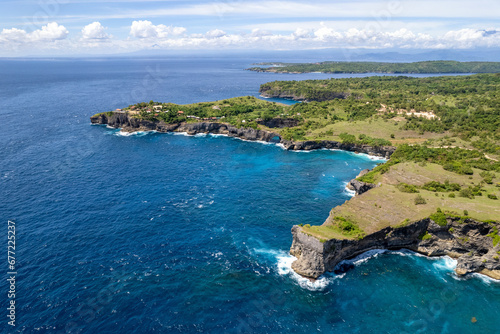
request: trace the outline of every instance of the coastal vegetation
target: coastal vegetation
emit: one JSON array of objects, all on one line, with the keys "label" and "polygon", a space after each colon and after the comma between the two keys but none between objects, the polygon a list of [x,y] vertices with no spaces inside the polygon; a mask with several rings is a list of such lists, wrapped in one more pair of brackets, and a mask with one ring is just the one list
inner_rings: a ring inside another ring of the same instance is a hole
[{"label": "coastal vegetation", "polygon": [[396,73],[400,74],[409,73],[495,73],[500,72],[500,63],[496,62],[469,62],[447,61],[427,61],[408,63],[365,62],[342,62],[327,61],[316,63],[283,63],[279,62],[273,63],[259,63],[257,67],[252,67],[247,70],[262,72],[287,73],[309,73],[313,72],[332,73]]}]

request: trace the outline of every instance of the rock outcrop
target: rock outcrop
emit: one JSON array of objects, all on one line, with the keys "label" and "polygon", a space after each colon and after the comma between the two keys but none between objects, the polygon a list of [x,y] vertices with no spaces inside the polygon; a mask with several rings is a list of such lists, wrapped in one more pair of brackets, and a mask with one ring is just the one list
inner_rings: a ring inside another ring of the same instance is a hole
[{"label": "rock outcrop", "polygon": [[363,182],[355,179],[353,179],[348,183],[347,188],[353,191],[355,191],[356,195],[360,195],[377,186],[375,184]]},{"label": "rock outcrop", "polygon": [[461,275],[476,272],[481,273],[500,280],[500,263],[499,259],[500,243],[495,245],[491,235],[497,231],[500,224],[479,222],[471,219],[447,218],[447,226],[440,226],[430,219],[424,219],[400,228],[387,227],[360,240],[341,240],[333,239],[322,242],[318,239],[303,232],[300,226],[292,226],[293,242],[289,253],[298,258],[292,265],[293,270],[305,277],[316,278],[328,271],[333,271],[338,264],[343,260],[349,259],[372,249],[385,249],[392,250],[405,248],[429,256],[442,256],[447,255],[457,260],[456,274]]},{"label": "rock outcrop", "polygon": [[365,169],[360,172],[357,177],[349,182],[346,187],[351,190],[355,191],[356,195],[360,195],[375,187],[376,187],[376,185],[371,183],[368,183],[357,180],[359,178],[370,172],[370,169]]},{"label": "rock outcrop", "polygon": [[147,131],[170,132],[185,132],[191,135],[202,133],[224,134],[232,137],[236,137],[247,140],[281,143],[286,150],[305,150],[328,149],[335,149],[368,154],[388,158],[392,155],[396,148],[391,146],[374,147],[366,145],[343,144],[335,141],[311,141],[295,142],[282,139],[279,134],[272,132],[250,128],[238,128],[230,124],[214,122],[180,123],[168,124],[162,121],[157,122],[131,117],[126,113],[111,112],[96,115],[91,117],[91,123],[107,125],[114,128],[120,128],[125,132]]},{"label": "rock outcrop", "polygon": [[375,147],[366,145],[346,144],[334,141],[307,141],[297,142],[282,140],[281,142],[287,150],[304,150],[327,149],[335,149],[349,151],[359,153],[363,153],[371,155],[384,157],[388,159],[397,148],[390,146],[383,146]]}]

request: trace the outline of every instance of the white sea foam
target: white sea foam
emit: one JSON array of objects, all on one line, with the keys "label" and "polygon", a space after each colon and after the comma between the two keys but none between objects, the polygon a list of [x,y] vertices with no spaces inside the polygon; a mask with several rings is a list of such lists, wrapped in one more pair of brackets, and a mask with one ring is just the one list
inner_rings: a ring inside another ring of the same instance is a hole
[{"label": "white sea foam", "polygon": [[214,137],[230,137],[226,134],[217,134],[209,133],[209,136]]},{"label": "white sea foam", "polygon": [[478,273],[474,273],[470,275],[472,276],[479,279],[480,280],[484,283],[488,285],[496,284],[500,284],[500,280],[497,280],[488,276]]},{"label": "white sea foam", "polygon": [[344,193],[349,196],[352,197],[354,197],[356,194],[356,192],[348,188],[347,187],[347,183],[344,188]]},{"label": "white sea foam", "polygon": [[377,161],[384,162],[388,161],[388,159],[378,156],[371,155],[364,153],[360,153],[350,152],[350,153],[359,157],[365,158],[373,161]]},{"label": "white sea foam", "polygon": [[156,129],[151,131],[142,131],[130,132],[118,131],[114,133],[113,134],[117,136],[121,136],[126,137],[135,136],[139,137],[148,135],[149,134],[157,133]]},{"label": "white sea foam", "polygon": [[451,258],[447,256],[442,256],[444,257],[439,257],[437,262],[433,263],[433,267],[438,270],[443,271],[454,271],[457,265],[457,260]]},{"label": "white sea foam", "polygon": [[375,258],[379,256],[379,255],[387,252],[387,250],[383,249],[374,249],[365,252],[359,255],[352,259],[348,260],[344,260],[339,263],[338,266],[345,264],[359,265],[364,263],[373,258]]},{"label": "white sea foam", "polygon": [[171,134],[176,135],[188,136],[192,137],[194,135],[190,135],[186,132],[170,132]]},{"label": "white sea foam", "polygon": [[290,150],[291,152],[300,153],[310,153],[314,151],[317,151],[315,150]]},{"label": "white sea foam", "polygon": [[284,276],[289,276],[299,284],[303,288],[312,291],[320,291],[325,289],[335,278],[341,278],[345,275],[341,275],[333,277],[329,277],[325,275],[321,276],[319,279],[313,280],[308,279],[301,276],[294,272],[291,267],[292,263],[296,260],[296,258],[283,252],[276,256],[277,262],[277,270],[279,275]]}]

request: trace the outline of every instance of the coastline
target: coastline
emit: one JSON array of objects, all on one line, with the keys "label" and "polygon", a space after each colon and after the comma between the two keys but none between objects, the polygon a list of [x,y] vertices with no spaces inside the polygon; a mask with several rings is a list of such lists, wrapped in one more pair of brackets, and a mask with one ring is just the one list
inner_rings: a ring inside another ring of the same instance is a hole
[{"label": "coastline", "polygon": [[228,136],[250,141],[258,141],[282,145],[285,150],[298,151],[310,151],[322,149],[347,151],[357,153],[367,154],[369,156],[380,157],[388,160],[396,148],[392,146],[385,146],[375,147],[367,145],[345,144],[334,141],[291,141],[283,139],[278,133],[250,128],[238,128],[232,125],[226,123],[212,122],[180,123],[168,124],[161,121],[159,122],[146,121],[130,117],[126,114],[122,113],[114,113],[110,116],[102,114],[91,117],[91,124],[96,124],[105,125],[111,128],[118,129],[127,133],[151,131],[155,131],[159,133],[177,132],[184,132],[188,135],[205,134],[227,135]]}]

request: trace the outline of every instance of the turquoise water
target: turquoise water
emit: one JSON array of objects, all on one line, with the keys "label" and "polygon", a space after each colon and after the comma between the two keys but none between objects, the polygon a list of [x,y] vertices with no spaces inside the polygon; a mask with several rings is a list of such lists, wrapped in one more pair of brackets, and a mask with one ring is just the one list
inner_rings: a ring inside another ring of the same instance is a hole
[{"label": "turquoise water", "polygon": [[[328,274],[314,283],[299,277],[290,270],[291,227],[295,224],[322,224],[331,208],[351,198],[344,185],[363,169],[373,167],[378,161],[362,155],[338,151],[290,152],[274,145],[243,141],[221,136],[192,136],[146,133],[124,136],[115,130],[89,124],[89,117],[96,112],[109,110],[142,100],[169,101],[180,103],[214,100],[243,95],[257,95],[259,83],[285,78],[279,75],[241,71],[255,60],[202,59],[102,60],[0,61],[0,138],[3,144],[0,148],[0,218],[14,220],[17,227],[17,327],[8,327],[4,317],[0,329],[6,333],[422,333],[495,333],[500,323],[500,284],[475,275],[460,280],[453,273],[454,262],[446,258],[429,259],[406,252],[375,252],[354,260],[355,268],[342,275]],[[285,75],[286,79],[305,79],[332,75],[304,75]],[[2,279],[0,291],[7,291],[7,283]],[[6,307],[7,297],[0,298]]]}]

